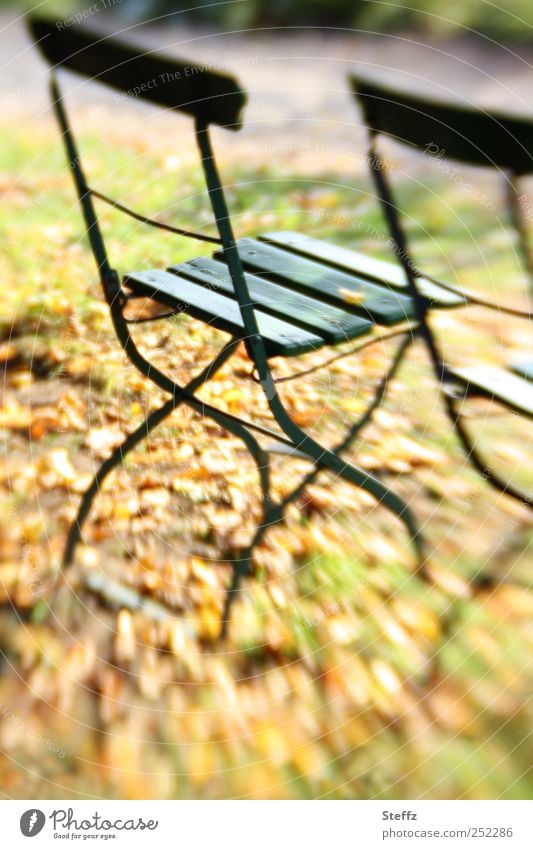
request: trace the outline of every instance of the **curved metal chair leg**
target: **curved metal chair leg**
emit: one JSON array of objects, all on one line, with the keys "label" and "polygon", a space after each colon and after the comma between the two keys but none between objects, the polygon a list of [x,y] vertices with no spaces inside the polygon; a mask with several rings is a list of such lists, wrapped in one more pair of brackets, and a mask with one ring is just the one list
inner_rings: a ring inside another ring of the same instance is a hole
[{"label": "curved metal chair leg", "polygon": [[354,485],[371,493],[378,501],[382,503],[403,522],[409,533],[422,569],[424,559],[423,544],[420,532],[406,503],[375,477],[354,465],[341,460],[334,452],[319,444],[295,423],[285,409],[278,394],[275,382],[264,354],[263,339],[259,336],[253,336],[248,339],[248,345],[258,373],[261,386],[270,409],[278,425],[294,446],[308,455],[316,465],[333,471]]},{"label": "curved metal chair leg", "polygon": [[[262,530],[259,540],[270,523],[268,517],[273,509],[270,503],[270,467],[268,455],[245,426],[223,412],[203,403],[192,394],[206,380],[230,357],[240,340],[231,339],[211,364],[185,387],[179,385],[144,358],[139,351],[119,310],[115,307],[112,311],[117,335],[127,355],[137,369],[160,388],[172,394],[172,399],[165,405],[174,408],[181,403],[186,403],[194,410],[212,419],[222,427],[242,440],[248,449],[257,466],[262,493],[263,511],[263,522],[258,531]],[[242,576],[250,571],[250,564],[253,550],[257,543],[257,531],[254,539],[245,551],[233,565],[233,580],[227,595],[226,608],[228,608],[228,600],[234,597]],[[221,631],[225,632],[226,613]]]},{"label": "curved metal chair leg", "polygon": [[103,463],[95,475],[88,489],[84,494],[76,517],[69,530],[63,558],[63,566],[68,566],[72,561],[76,547],[80,540],[82,527],[89,513],[95,498],[104,480],[110,473],[138,443],[142,441],[157,425],[182,403],[188,401],[186,393],[194,391],[214,374],[232,354],[237,344],[235,340],[231,340],[219,353],[211,363],[183,388],[169,380],[172,387],[172,396],[163,406],[152,412],[138,428],[119,446],[112,453]]},{"label": "curved metal chair leg", "polygon": [[112,306],[112,315],[117,335],[126,354],[136,368],[157,386],[187,404],[197,412],[212,419],[221,426],[244,441],[258,466],[264,502],[268,501],[270,484],[268,457],[247,428],[232,416],[217,409],[195,397],[193,393],[219,369],[233,353],[241,339],[233,338],[223,347],[212,363],[186,386],[182,387],[145,359],[138,349],[120,312],[120,308]]},{"label": "curved metal chair leg", "polygon": [[446,411],[466,455],[467,460],[492,487],[504,495],[511,497],[529,507],[533,506],[533,496],[531,492],[526,492],[506,481],[493,471],[484,460],[464,426],[461,415],[457,410],[453,399],[445,392],[443,393]]},{"label": "curved metal chair leg", "polygon": [[[221,637],[226,638],[230,620],[231,607],[238,594],[243,577],[249,573],[254,550],[261,541],[269,528],[283,520],[287,506],[301,496],[309,484],[313,482],[321,470],[317,465],[287,494],[283,501],[271,506],[265,513],[264,524],[258,528],[252,541],[234,567],[233,579],[227,593],[222,623]],[[380,382],[370,404],[363,414],[352,426],[343,440],[335,447],[334,452],[339,453],[348,448],[355,438],[366,426],[371,420],[374,412],[384,400],[389,383],[393,378],[402,361],[404,353],[413,341],[411,336],[407,335],[398,348],[389,369]]]},{"label": "curved metal chair leg", "polygon": [[76,547],[81,538],[82,527],[91,509],[94,499],[98,493],[103,482],[113,469],[121,463],[127,454],[140,442],[162,421],[172,412],[180,401],[173,398],[166,402],[163,406],[152,412],[142,424],[125,439],[102,464],[96,473],[89,487],[83,495],[76,517],[69,530],[63,558],[63,566],[68,566],[72,561]]},{"label": "curved metal chair leg", "polygon": [[276,420],[281,428],[294,442],[298,449],[308,454],[319,468],[330,470],[354,485],[369,492],[376,498],[378,502],[382,503],[402,521],[407,529],[419,561],[419,568],[423,570],[425,557],[424,544],[420,531],[408,506],[403,500],[372,475],[350,463],[343,460],[333,451],[322,446],[304,431],[289,417],[277,393],[269,401],[269,405]]},{"label": "curved metal chair leg", "polygon": [[[140,442],[180,404],[187,399],[176,397],[170,399],[160,408],[152,413],[104,462],[93,479],[90,486],[84,494],[75,520],[70,527],[62,565],[67,566],[72,561],[76,547],[80,540],[83,525],[89,513],[94,500],[103,482],[113,469],[121,463],[126,455],[130,451]],[[238,590],[238,586],[242,577],[250,572],[250,565],[254,549],[271,524],[270,513],[275,512],[270,505],[270,465],[268,455],[261,447],[253,435],[248,432],[244,426],[227,419],[221,412],[217,418],[219,424],[244,442],[257,466],[262,493],[263,519],[252,541],[245,551],[233,565],[233,581],[228,591],[221,634],[225,635],[225,624],[227,620],[232,599]]]},{"label": "curved metal chair leg", "polygon": [[268,457],[246,426],[238,421],[232,416],[217,409],[195,397],[193,393],[221,367],[234,351],[240,340],[233,338],[228,342],[209,366],[186,386],[182,387],[146,360],[138,350],[125,324],[117,333],[125,351],[132,362],[140,371],[158,387],[168,392],[200,414],[209,417],[222,427],[235,435],[243,441],[257,464],[263,495],[263,502],[267,503],[269,499],[270,479]]}]

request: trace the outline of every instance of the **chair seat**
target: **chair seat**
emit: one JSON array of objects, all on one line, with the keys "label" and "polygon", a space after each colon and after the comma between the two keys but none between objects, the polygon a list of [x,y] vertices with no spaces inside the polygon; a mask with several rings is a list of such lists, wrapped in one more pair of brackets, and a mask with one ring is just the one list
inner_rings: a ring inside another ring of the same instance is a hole
[{"label": "chair seat", "polygon": [[[375,324],[391,326],[416,317],[413,302],[404,291],[407,285],[400,268],[392,263],[370,260],[362,255],[296,233],[284,232],[270,234],[254,239],[242,239],[237,243],[257,320],[269,356],[296,356],[327,345],[334,345],[369,334]],[[221,251],[212,258],[202,257],[163,269],[126,274],[125,283],[137,294],[154,298],[236,336],[244,337],[244,329],[231,278]],[[426,280],[424,293],[440,306],[457,306],[465,301]]]}]

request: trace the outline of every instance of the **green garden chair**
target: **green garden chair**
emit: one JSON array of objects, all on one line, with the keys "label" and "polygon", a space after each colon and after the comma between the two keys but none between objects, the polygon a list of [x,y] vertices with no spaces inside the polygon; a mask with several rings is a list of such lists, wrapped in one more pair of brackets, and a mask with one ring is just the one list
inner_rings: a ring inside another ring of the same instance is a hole
[{"label": "green garden chair", "polygon": [[[516,230],[526,273],[533,283],[533,264],[528,242],[527,216],[524,209],[520,180],[533,172],[533,119],[520,118],[444,100],[436,100],[406,92],[397,87],[383,84],[370,74],[359,71],[350,75],[351,86],[363,113],[369,136],[368,162],[398,262],[395,274],[400,274],[415,307],[420,336],[424,340],[437,378],[441,387],[446,412],[469,460],[485,479],[498,490],[530,506],[533,502],[532,493],[523,491],[500,477],[480,452],[463,421],[460,411],[461,402],[466,398],[480,396],[491,400],[522,416],[533,418],[533,348],[531,360],[504,366],[473,364],[454,368],[444,361],[438,340],[431,327],[429,316],[432,305],[425,295],[427,280],[464,299],[464,306],[481,306],[530,321],[532,317],[531,311],[517,309],[488,301],[473,293],[450,285],[419,271],[411,254],[401,221],[402,213],[394,197],[383,159],[377,149],[380,135],[424,152],[437,150],[439,159],[445,158],[460,163],[494,169],[503,177],[511,222]],[[366,257],[359,259],[352,253],[349,267],[356,271],[358,267],[368,268]],[[386,275],[381,275],[382,282],[388,283]]]},{"label": "green garden chair", "polygon": [[[104,479],[142,439],[182,403],[214,421],[243,441],[256,463],[262,490],[263,517],[250,543],[233,562],[233,579],[228,590],[223,619],[223,633],[229,620],[230,608],[244,576],[251,574],[253,553],[268,529],[282,520],[287,505],[298,498],[323,469],[370,493],[405,524],[422,573],[426,565],[423,540],[407,504],[378,479],[340,456],[350,447],[382,401],[388,384],[413,339],[413,322],[417,321],[419,298],[443,309],[464,304],[465,299],[426,279],[422,293],[413,298],[399,268],[387,263],[391,280],[376,279],[375,266],[356,271],[323,252],[329,247],[318,241],[315,252],[309,250],[310,241],[295,234],[269,234],[236,242],[211,142],[210,125],[239,130],[246,95],[232,77],[202,69],[193,75],[184,72],[190,65],[132,46],[112,36],[102,36],[83,27],[58,28],[51,20],[32,15],[28,21],[34,40],[52,68],[51,95],[104,293],[119,342],[135,367],[170,397],[146,419],[102,465],[82,499],[78,514],[69,532],[64,559],[65,565],[71,562],[87,515]],[[88,185],[57,80],[62,67],[123,92],[132,92],[166,109],[183,111],[194,119],[194,131],[218,236],[214,237],[163,224],[131,210]],[[357,346],[371,343],[376,325],[402,337],[388,373],[383,377],[367,410],[333,448],[325,448],[294,422],[282,403],[270,364],[272,357],[294,357],[351,340],[362,340]],[[132,300],[141,296],[205,322],[230,335],[210,365],[185,386],[177,384],[148,361],[136,347],[124,309]],[[146,223],[218,246],[212,258],[198,258],[167,268],[125,274],[121,279],[109,261],[95,209],[95,198],[108,203]],[[240,342],[244,344],[278,431],[232,415],[198,399],[196,393],[234,353]],[[274,452],[307,458],[313,467],[282,501],[272,499],[269,456]]]}]

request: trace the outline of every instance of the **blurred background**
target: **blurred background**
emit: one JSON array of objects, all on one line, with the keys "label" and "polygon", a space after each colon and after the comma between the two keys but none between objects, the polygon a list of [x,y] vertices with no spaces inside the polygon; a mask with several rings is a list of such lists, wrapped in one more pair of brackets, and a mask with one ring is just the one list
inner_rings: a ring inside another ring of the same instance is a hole
[{"label": "blurred background", "polygon": [[[120,3],[109,2],[102,5],[108,9],[120,5],[119,16],[134,21],[145,22],[161,17],[171,24],[185,20],[204,25],[215,24],[224,28],[269,27],[313,27],[320,26],[382,33],[406,30],[438,36],[462,35],[468,30],[493,38],[499,43],[502,39],[529,41],[532,18],[531,5],[525,0],[509,0],[502,5],[476,0],[450,0],[444,8],[434,0],[416,0],[410,3],[390,2],[375,2],[371,0],[305,0],[297,4],[284,0],[232,0],[220,3],[211,3],[206,0],[201,0],[191,8],[164,0],[121,0]],[[91,5],[69,0],[49,0],[38,5],[41,10],[48,9],[60,18]],[[15,3],[3,0],[2,7],[32,8],[32,3]]]},{"label": "blurred background", "polygon": [[[124,361],[100,294],[60,139],[47,102],[47,70],[25,32],[23,15],[33,4],[0,5],[0,271],[0,360],[2,364],[0,500],[0,790],[7,798],[527,798],[532,793],[531,766],[531,517],[521,505],[497,495],[467,466],[442,411],[425,353],[415,345],[380,411],[350,458],[380,476],[413,506],[431,545],[431,582],[417,576],[404,531],[367,497],[324,474],[258,550],[254,576],[244,586],[226,643],[216,639],[232,554],[247,542],[260,513],[255,469],[237,441],[185,410],[177,411],[109,480],[98,497],[74,566],[63,575],[59,566],[66,532],[82,493],[102,460],[163,398]],[[528,0],[508,0],[503,7],[482,0],[397,2],[238,0],[183,9],[171,2],[101,0],[38,5],[69,27],[75,14],[88,25],[235,75],[250,94],[242,133],[213,132],[238,236],[290,228],[390,260],[387,232],[367,173],[362,120],[347,84],[346,73],[356,66],[416,90],[531,116],[533,104],[533,8]],[[525,307],[527,287],[503,201],[502,180],[479,169],[445,172],[435,161],[388,142],[383,146],[416,260],[427,271],[493,299]],[[211,220],[187,116],[169,115],[66,73],[62,82],[91,184],[137,210],[182,227],[204,229]],[[284,385],[283,397],[297,422],[326,443],[361,412],[391,360],[393,345],[384,341],[308,380]],[[532,348],[525,323],[476,309],[438,315],[434,324],[451,362],[504,363]],[[487,403],[471,402],[463,412],[494,467],[526,488],[532,485],[531,427]],[[197,247],[101,208],[110,255],[121,271],[170,265],[194,256]],[[143,327],[142,350],[183,382],[212,357],[222,335],[181,317]],[[269,424],[243,354],[201,396],[238,415],[252,405],[259,422]],[[280,497],[307,466],[296,459],[274,465],[274,490]],[[304,361],[275,363],[278,377],[321,359],[312,353]]]}]

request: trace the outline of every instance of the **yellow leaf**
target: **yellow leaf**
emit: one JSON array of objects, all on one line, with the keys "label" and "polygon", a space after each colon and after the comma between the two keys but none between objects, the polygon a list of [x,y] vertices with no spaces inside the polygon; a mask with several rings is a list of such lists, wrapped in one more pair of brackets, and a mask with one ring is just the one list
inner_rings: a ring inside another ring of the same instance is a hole
[{"label": "yellow leaf", "polygon": [[99,456],[105,456],[123,441],[124,435],[122,431],[115,427],[105,427],[94,428],[89,431],[86,438],[86,443],[91,450]]},{"label": "yellow leaf", "polygon": [[356,292],[343,288],[339,288],[339,294],[342,298],[344,302],[353,305],[357,305],[363,303],[365,299],[365,292]]},{"label": "yellow leaf", "polygon": [[372,673],[382,688],[392,695],[400,691],[401,687],[401,682],[396,673],[390,665],[380,660],[373,660],[370,665]]},{"label": "yellow leaf", "polygon": [[60,486],[67,486],[73,483],[76,479],[76,472],[71,463],[66,449],[56,449],[41,457],[37,464],[37,469],[41,485],[48,489]]},{"label": "yellow leaf", "polygon": [[19,430],[25,430],[29,428],[31,423],[31,414],[29,408],[19,404],[17,401],[9,401],[0,411],[0,426],[10,429]]},{"label": "yellow leaf", "polygon": [[123,662],[132,660],[135,654],[135,638],[133,621],[131,613],[123,608],[119,613],[117,619],[117,630],[115,642],[115,652],[118,660]]}]

